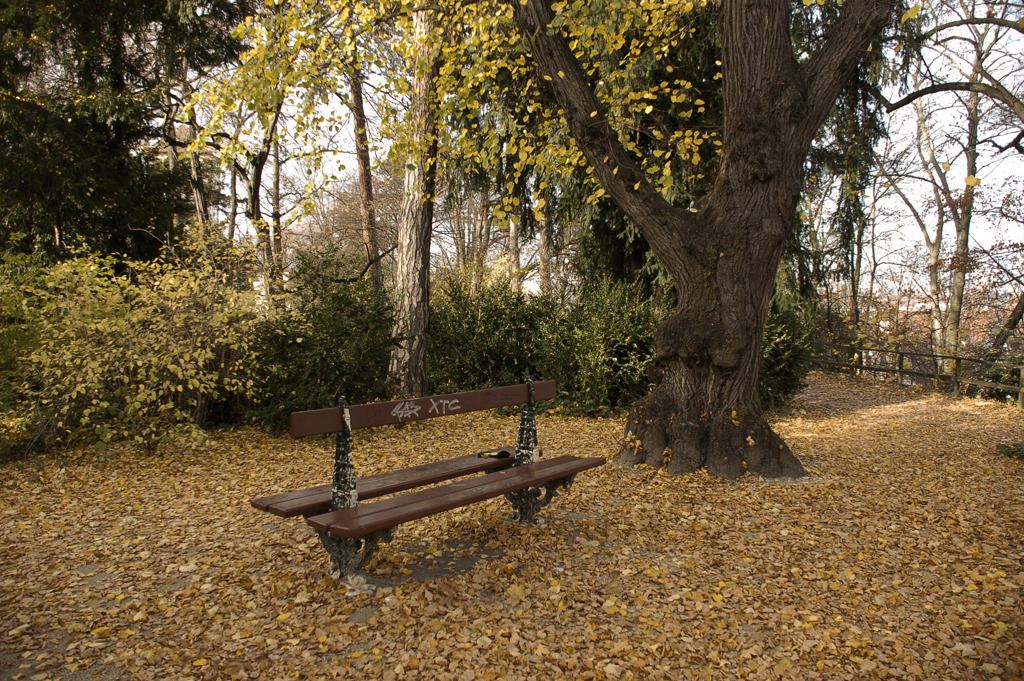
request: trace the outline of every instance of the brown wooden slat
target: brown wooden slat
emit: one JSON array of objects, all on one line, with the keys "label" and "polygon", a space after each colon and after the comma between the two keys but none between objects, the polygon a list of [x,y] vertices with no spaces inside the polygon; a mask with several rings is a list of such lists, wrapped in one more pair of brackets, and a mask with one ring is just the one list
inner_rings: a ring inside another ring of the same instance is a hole
[{"label": "brown wooden slat", "polygon": [[331,485],[327,484],[311,488],[296,490],[265,497],[253,499],[249,502],[253,507],[262,511],[269,511],[270,507],[276,504],[319,494],[326,492],[329,498],[331,490]]},{"label": "brown wooden slat", "polygon": [[[453,459],[390,472],[357,480],[357,494],[360,500],[370,499],[418,487],[477,473],[498,470],[511,466],[515,458],[481,458],[476,455],[468,455]],[[329,490],[316,496],[309,496],[276,504],[269,507],[268,511],[282,517],[293,517],[328,512],[330,507],[331,491]]]},{"label": "brown wooden slat", "polygon": [[453,491],[468,490],[486,483],[497,473],[491,475],[460,479],[446,485],[412,491],[405,494],[394,496],[367,504],[360,504],[355,508],[325,513],[307,518],[307,523],[319,531],[325,531],[335,522],[343,522],[356,518],[366,518],[373,514],[402,508],[416,502],[428,501],[431,499],[448,495]]},{"label": "brown wooden slat", "polygon": [[[360,500],[373,498],[468,475],[506,468],[514,464],[514,446],[485,451],[484,454],[507,453],[507,457],[482,457],[478,454],[472,454],[357,479],[357,493]],[[331,496],[331,484],[251,500],[251,505],[260,510],[266,511],[285,518],[322,513],[329,511]]]},{"label": "brown wooden slat", "polygon": [[349,509],[307,518],[307,522],[317,530],[339,536],[356,537],[428,516],[569,476],[605,464],[604,458],[583,458],[567,455],[523,466],[501,470],[490,475],[459,480],[444,486],[417,491]]},{"label": "brown wooden slat", "polygon": [[[349,411],[353,430],[363,428],[428,419],[443,416],[522,404],[529,401],[528,384],[516,385],[414,399],[350,406]],[[295,412],[291,416],[291,435],[296,438],[338,432],[344,427],[341,407],[323,409]],[[555,381],[542,381],[534,384],[535,397],[537,401],[551,399],[557,395]]]}]

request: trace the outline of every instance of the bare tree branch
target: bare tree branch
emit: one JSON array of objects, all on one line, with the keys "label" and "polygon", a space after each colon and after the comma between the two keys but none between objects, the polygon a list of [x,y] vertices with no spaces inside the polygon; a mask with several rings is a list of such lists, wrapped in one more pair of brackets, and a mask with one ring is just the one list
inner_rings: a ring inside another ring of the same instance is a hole
[{"label": "bare tree branch", "polygon": [[883,96],[878,96],[888,112],[897,110],[923,97],[941,92],[960,91],[967,91],[978,92],[1003,103],[1010,107],[1016,115],[1024,122],[1024,102],[1014,96],[1004,88],[982,83],[964,82],[935,83],[912,93],[895,102],[890,102]]},{"label": "bare tree branch", "polygon": [[392,247],[382,252],[376,257],[368,262],[360,273],[353,277],[335,279],[335,283],[353,283],[363,278],[372,267],[384,259],[388,255],[398,247],[393,245]]},{"label": "bare tree branch", "polygon": [[993,17],[967,17],[944,24],[939,25],[923,34],[923,39],[929,39],[943,31],[953,28],[970,25],[988,25],[999,26],[1024,33],[1024,27],[1018,22],[1006,19]]},{"label": "bare tree branch", "polygon": [[989,141],[1001,152],[1002,152],[1012,148],[1016,149],[1019,153],[1024,154],[1024,135],[1024,130],[1022,130],[1013,140],[1004,146],[1001,146],[993,140]]}]

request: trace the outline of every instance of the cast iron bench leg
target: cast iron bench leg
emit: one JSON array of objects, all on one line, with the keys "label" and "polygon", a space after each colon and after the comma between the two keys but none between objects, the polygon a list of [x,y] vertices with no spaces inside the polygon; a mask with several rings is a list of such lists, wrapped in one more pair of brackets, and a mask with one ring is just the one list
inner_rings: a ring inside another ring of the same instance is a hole
[{"label": "cast iron bench leg", "polygon": [[539,511],[550,503],[558,493],[559,488],[567,490],[573,485],[575,474],[564,478],[557,479],[532,488],[509,493],[504,495],[514,508],[511,518],[515,521],[531,524],[536,524],[536,516]]},{"label": "cast iron bench leg", "polygon": [[322,531],[317,532],[322,545],[330,556],[331,564],[329,571],[329,576],[340,579],[353,575],[362,565],[378,549],[381,542],[389,542],[393,539],[391,528],[373,533],[357,538],[352,538],[333,536],[326,532]]}]

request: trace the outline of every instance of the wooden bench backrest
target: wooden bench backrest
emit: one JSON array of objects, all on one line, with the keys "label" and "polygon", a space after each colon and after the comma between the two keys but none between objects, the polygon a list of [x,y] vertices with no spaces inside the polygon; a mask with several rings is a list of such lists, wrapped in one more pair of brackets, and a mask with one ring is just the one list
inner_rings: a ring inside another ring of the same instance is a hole
[{"label": "wooden bench backrest", "polygon": [[[515,385],[413,399],[351,406],[349,410],[352,430],[383,425],[409,422],[444,416],[529,403],[529,389],[527,384]],[[291,434],[295,438],[340,432],[344,429],[342,407],[335,407],[291,413]],[[555,381],[534,382],[534,390],[536,402],[556,397]]]}]

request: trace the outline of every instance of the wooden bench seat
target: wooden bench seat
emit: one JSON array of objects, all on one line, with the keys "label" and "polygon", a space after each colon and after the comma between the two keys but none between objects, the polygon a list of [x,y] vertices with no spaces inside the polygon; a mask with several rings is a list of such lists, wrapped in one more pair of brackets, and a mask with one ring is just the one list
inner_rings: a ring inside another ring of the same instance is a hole
[{"label": "wooden bench seat", "polygon": [[[491,450],[477,454],[471,454],[360,478],[356,482],[357,495],[360,500],[370,499],[465,476],[507,468],[513,465],[515,448],[509,447]],[[332,486],[328,484],[251,500],[253,508],[286,518],[320,514],[329,510]]]},{"label": "wooden bench seat", "polygon": [[355,538],[394,527],[400,524],[485,500],[559,480],[604,464],[604,459],[566,455],[516,467],[506,468],[487,475],[461,479],[444,485],[407,493],[371,503],[310,517],[306,520],[315,530],[335,536]]},{"label": "wooden bench seat", "polygon": [[[535,402],[557,396],[554,380],[525,384],[406,400],[349,406],[343,399],[338,407],[292,413],[291,432],[294,437],[335,434],[335,454],[333,483],[252,499],[252,507],[282,517],[305,516],[331,558],[333,576],[351,576],[382,542],[392,539],[391,530],[400,524],[503,495],[511,503],[513,519],[533,523],[539,511],[553,499],[559,489],[569,489],[577,473],[606,464],[604,457],[587,458],[567,455],[541,460],[535,420]],[[460,456],[361,478],[356,476],[352,456],[353,430],[414,421],[515,405],[520,406],[520,426],[516,446]]]}]

